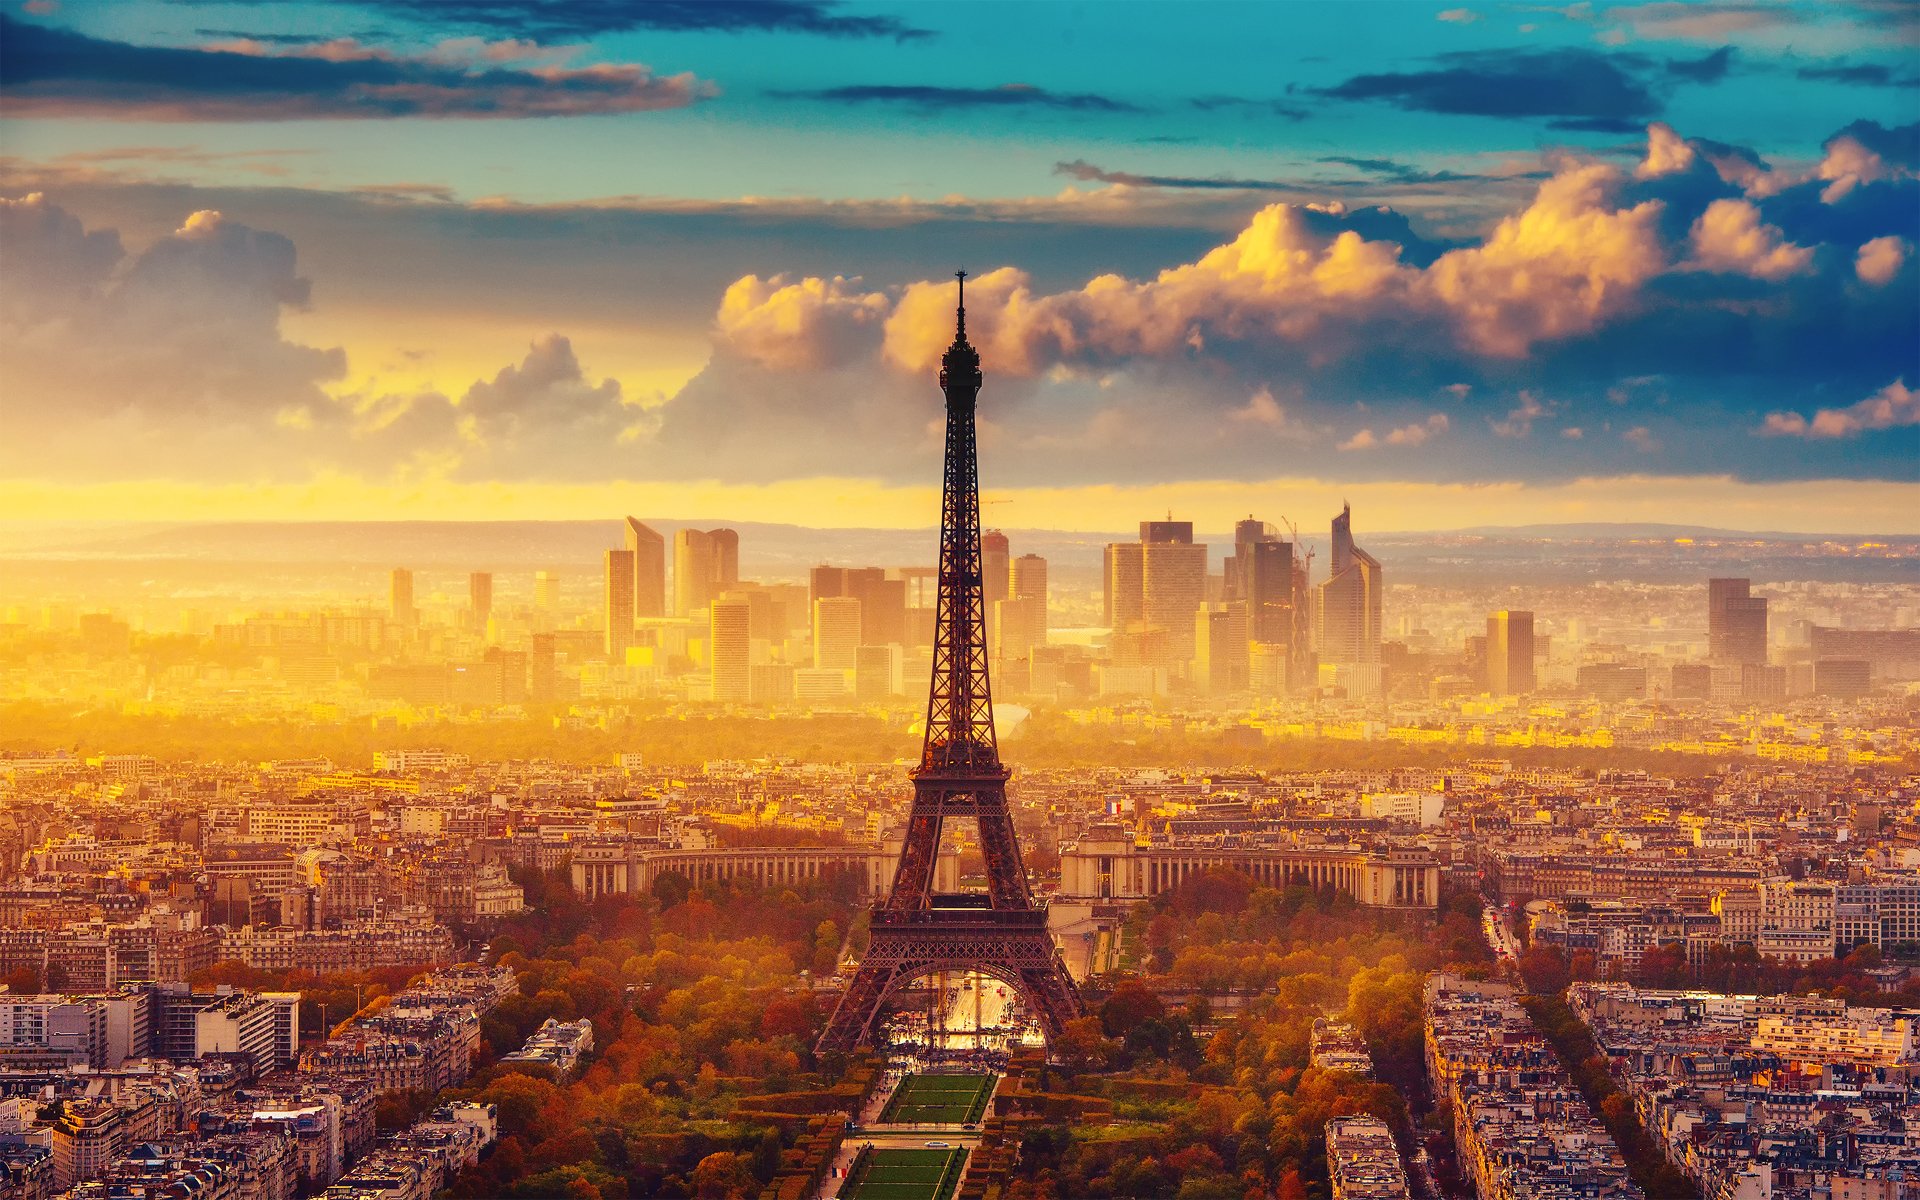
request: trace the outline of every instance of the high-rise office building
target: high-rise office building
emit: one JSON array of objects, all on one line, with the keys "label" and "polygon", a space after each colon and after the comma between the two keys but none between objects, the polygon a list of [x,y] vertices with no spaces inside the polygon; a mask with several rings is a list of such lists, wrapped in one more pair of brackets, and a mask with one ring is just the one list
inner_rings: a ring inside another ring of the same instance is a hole
[{"label": "high-rise office building", "polygon": [[534,604],[536,609],[545,614],[551,615],[559,608],[559,578],[556,572],[549,570],[536,570],[534,580]]},{"label": "high-rise office building", "polygon": [[861,644],[861,604],[856,598],[842,597],[822,597],[814,602],[813,639],[813,666],[817,669],[852,671],[856,668],[858,651]]},{"label": "high-rise office building", "polygon": [[1184,663],[1192,657],[1196,616],[1206,596],[1208,547],[1193,542],[1192,523],[1168,521],[1141,522],[1142,598],[1142,618],[1147,624],[1167,629],[1169,653],[1175,663]]},{"label": "high-rise office building", "polygon": [[1749,578],[1715,578],[1708,581],[1708,615],[1709,657],[1715,661],[1733,664],[1765,665],[1768,660],[1768,599],[1751,594]]},{"label": "high-rise office building", "polygon": [[472,572],[469,578],[470,608],[470,619],[473,632],[485,636],[491,617],[493,585],[493,575],[487,572]]},{"label": "high-rise office building", "polygon": [[810,569],[809,592],[812,600],[848,597],[860,601],[862,618],[861,644],[870,645],[904,644],[907,639],[907,581],[903,578],[891,578],[885,569],[875,567],[847,568],[821,565]]},{"label": "high-rise office building", "polygon": [[1494,695],[1525,695],[1535,689],[1535,654],[1534,617],[1531,611],[1503,610],[1489,615],[1487,619],[1486,650],[1487,689]]},{"label": "high-rise office building", "polygon": [[1322,665],[1358,665],[1379,663],[1381,655],[1383,577],[1379,562],[1353,543],[1350,507],[1345,506],[1332,523],[1330,577],[1320,585],[1320,627],[1319,650]]},{"label": "high-rise office building", "polygon": [[[1113,543],[1107,547],[1104,575],[1107,619],[1117,638],[1124,633],[1144,647],[1153,648],[1138,665],[1173,666],[1185,664],[1192,658],[1196,616],[1205,598],[1207,581],[1207,546],[1193,543],[1191,522],[1142,521],[1138,543]],[[1166,661],[1146,661],[1163,655]]]},{"label": "high-rise office building", "polygon": [[709,666],[712,699],[717,702],[746,703],[750,698],[751,632],[751,603],[745,598],[731,596],[715,600],[709,607]]},{"label": "high-rise office building", "polygon": [[902,654],[898,645],[863,645],[857,649],[854,689],[856,698],[863,701],[882,701],[902,693]]},{"label": "high-rise office building", "polygon": [[1204,693],[1219,695],[1245,690],[1249,684],[1250,666],[1247,607],[1243,601],[1204,605],[1195,618],[1194,684]]},{"label": "high-rise office building", "polygon": [[1249,644],[1259,647],[1260,669],[1254,673],[1254,685],[1262,695],[1277,695],[1302,678],[1307,666],[1310,636],[1306,560],[1274,525],[1250,517],[1235,524],[1235,551],[1224,563],[1224,600],[1245,603]]},{"label": "high-rise office building", "polygon": [[529,698],[536,703],[553,702],[558,696],[557,638],[551,633],[534,633],[531,640],[531,648],[528,664],[528,682]]},{"label": "high-rise office building", "polygon": [[1010,572],[1010,598],[1034,604],[1035,644],[1045,645],[1049,626],[1049,589],[1047,560],[1039,555],[1028,553],[1012,561]]},{"label": "high-rise office building", "polygon": [[1117,633],[1142,619],[1144,612],[1143,561],[1141,544],[1136,543],[1112,543],[1107,546],[1103,563],[1103,582],[1105,598],[1105,617],[1108,627]]},{"label": "high-rise office building", "polygon": [[390,618],[395,623],[409,628],[417,624],[418,612],[415,603],[413,571],[405,568],[393,568],[390,577]]},{"label": "high-rise office building", "polygon": [[605,552],[605,589],[604,622],[606,655],[617,662],[624,662],[627,650],[633,643],[635,625],[633,552],[610,549]]},{"label": "high-rise office building", "polygon": [[683,529],[676,534],[674,572],[675,612],[682,617],[692,615],[707,607],[720,593],[738,581],[738,534],[730,529],[701,530]]},{"label": "high-rise office building", "polygon": [[1010,543],[1006,535],[998,530],[988,530],[981,535],[981,566],[984,604],[990,610],[995,602],[1009,598],[1012,593],[1010,574]]},{"label": "high-rise office building", "polygon": [[635,614],[637,618],[655,618],[668,616],[666,585],[666,542],[664,536],[630,515],[625,521],[626,548],[633,554],[635,574],[634,595]]},{"label": "high-rise office building", "polygon": [[994,657],[1003,662],[1025,662],[1035,646],[1045,645],[1045,613],[1043,604],[1036,598],[1010,598],[994,602],[989,611],[990,646]]}]

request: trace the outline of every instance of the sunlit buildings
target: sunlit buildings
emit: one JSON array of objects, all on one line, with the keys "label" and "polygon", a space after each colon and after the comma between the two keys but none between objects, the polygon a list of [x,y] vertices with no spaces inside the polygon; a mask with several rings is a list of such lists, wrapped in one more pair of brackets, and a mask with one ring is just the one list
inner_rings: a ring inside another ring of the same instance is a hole
[{"label": "sunlit buildings", "polygon": [[632,646],[635,626],[633,551],[610,549],[604,553],[604,619],[605,651],[608,657],[618,661],[623,660],[627,649]]},{"label": "sunlit buildings", "polygon": [[1223,584],[1224,600],[1245,605],[1247,636],[1254,658],[1261,660],[1264,669],[1257,671],[1254,686],[1260,694],[1271,695],[1285,691],[1306,662],[1308,637],[1305,561],[1297,557],[1295,544],[1280,537],[1278,529],[1266,522],[1250,518],[1235,524],[1235,552],[1225,560]]},{"label": "sunlit buildings", "polygon": [[1353,542],[1350,507],[1345,506],[1331,524],[1330,576],[1320,587],[1320,620],[1319,653],[1322,664],[1345,665],[1369,665],[1378,663],[1381,658],[1383,579],[1380,562]]},{"label": "sunlit buildings", "polygon": [[408,568],[394,568],[390,574],[389,601],[390,620],[403,627],[410,628],[417,623],[418,611],[415,604],[414,573]]},{"label": "sunlit buildings", "polygon": [[633,556],[634,584],[634,610],[636,618],[655,618],[668,616],[666,585],[667,557],[665,537],[633,516],[625,518],[625,547]]},{"label": "sunlit buildings", "polygon": [[1326,1127],[1327,1157],[1332,1200],[1404,1200],[1411,1195],[1391,1131],[1385,1123],[1372,1116],[1347,1116],[1329,1121]]},{"label": "sunlit buildings", "polygon": [[750,699],[751,627],[751,605],[744,599],[720,599],[709,606],[709,666],[712,698],[715,702],[744,703]]},{"label": "sunlit buildings", "polygon": [[1495,695],[1524,695],[1535,690],[1535,645],[1533,612],[1517,610],[1501,610],[1487,617],[1487,689]]},{"label": "sunlit buildings", "polygon": [[692,616],[705,608],[723,591],[739,581],[739,539],[735,530],[722,528],[708,531],[683,528],[675,536],[674,578],[675,612],[681,616]]},{"label": "sunlit buildings", "polygon": [[983,601],[990,611],[992,604],[1012,596],[1010,542],[1006,534],[997,530],[988,530],[981,535],[981,562]]},{"label": "sunlit buildings", "polygon": [[473,631],[480,636],[485,636],[492,615],[493,601],[493,575],[488,572],[474,572],[469,575],[469,618]]},{"label": "sunlit buildings", "polygon": [[1715,578],[1708,581],[1708,621],[1709,657],[1717,662],[1738,665],[1763,665],[1767,664],[1768,599],[1751,594],[1749,578]]},{"label": "sunlit buildings", "polygon": [[862,606],[860,600],[847,596],[820,597],[813,604],[813,665],[815,669],[850,672],[856,669],[858,649],[862,644]]},{"label": "sunlit buildings", "polygon": [[1116,661],[1129,666],[1176,667],[1185,665],[1193,656],[1196,617],[1206,597],[1208,547],[1194,542],[1192,522],[1166,520],[1141,522],[1139,542],[1108,545],[1104,575],[1105,607],[1116,645]]}]

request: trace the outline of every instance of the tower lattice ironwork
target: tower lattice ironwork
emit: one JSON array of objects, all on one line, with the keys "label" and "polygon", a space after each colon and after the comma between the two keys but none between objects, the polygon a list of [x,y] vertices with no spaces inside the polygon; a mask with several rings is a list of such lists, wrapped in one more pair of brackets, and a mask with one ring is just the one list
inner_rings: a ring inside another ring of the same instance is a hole
[{"label": "tower lattice ironwork", "polygon": [[[943,356],[940,378],[947,412],[935,644],[922,759],[912,773],[914,795],[903,846],[890,892],[872,911],[869,947],[819,1042],[820,1051],[849,1051],[866,1038],[891,995],[912,981],[940,972],[981,971],[1015,988],[1054,1043],[1067,1022],[1081,1015],[1080,999],[1048,932],[1046,907],[1033,902],[1006,798],[1008,771],[999,760],[991,705],[982,567],[975,414],[982,377],[979,355],[966,339],[963,271],[955,340]],[[986,893],[936,893],[935,872],[944,820],[958,816],[974,818],[985,862]]]}]

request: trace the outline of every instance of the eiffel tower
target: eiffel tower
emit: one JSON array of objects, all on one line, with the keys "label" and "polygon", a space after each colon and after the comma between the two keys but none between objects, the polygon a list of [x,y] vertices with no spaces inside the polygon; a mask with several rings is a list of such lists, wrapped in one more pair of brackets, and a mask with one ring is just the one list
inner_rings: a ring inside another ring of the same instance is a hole
[{"label": "eiffel tower", "polygon": [[[869,948],[818,1043],[819,1051],[849,1051],[866,1039],[892,993],[915,980],[937,972],[982,971],[1015,989],[1040,1022],[1048,1041],[1056,1043],[1067,1022],[1082,1015],[1079,997],[1047,930],[1047,910],[1032,899],[1006,798],[1008,771],[999,760],[990,699],[982,578],[975,414],[981,375],[979,355],[965,337],[964,272],[960,272],[956,338],[944,354],[940,379],[947,411],[938,597],[933,665],[922,759],[912,773],[914,795],[904,843],[889,896],[872,909]],[[932,890],[943,823],[949,816],[974,818],[985,861],[987,891],[943,895]]]}]

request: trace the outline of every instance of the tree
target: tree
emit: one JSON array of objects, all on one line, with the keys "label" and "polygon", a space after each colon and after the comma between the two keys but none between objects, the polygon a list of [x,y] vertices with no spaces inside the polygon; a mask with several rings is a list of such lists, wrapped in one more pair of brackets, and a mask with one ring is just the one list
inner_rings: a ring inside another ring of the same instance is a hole
[{"label": "tree", "polygon": [[691,882],[685,875],[676,871],[667,871],[656,875],[652,888],[652,894],[661,911],[667,911],[686,901],[692,890]]},{"label": "tree", "polygon": [[1100,1021],[1103,1032],[1110,1037],[1125,1037],[1130,1030],[1149,1020],[1157,1020],[1165,1015],[1165,1006],[1158,995],[1141,980],[1127,978],[1101,1006]]},{"label": "tree", "polygon": [[1100,1018],[1085,1017],[1073,1020],[1066,1025],[1060,1037],[1058,1051],[1063,1063],[1071,1071],[1077,1072],[1099,1069],[1112,1059],[1113,1047],[1105,1035]]},{"label": "tree", "polygon": [[746,1161],[736,1153],[723,1151],[706,1155],[696,1166],[691,1177],[696,1196],[703,1200],[735,1200],[746,1195],[755,1182],[747,1167]]}]

